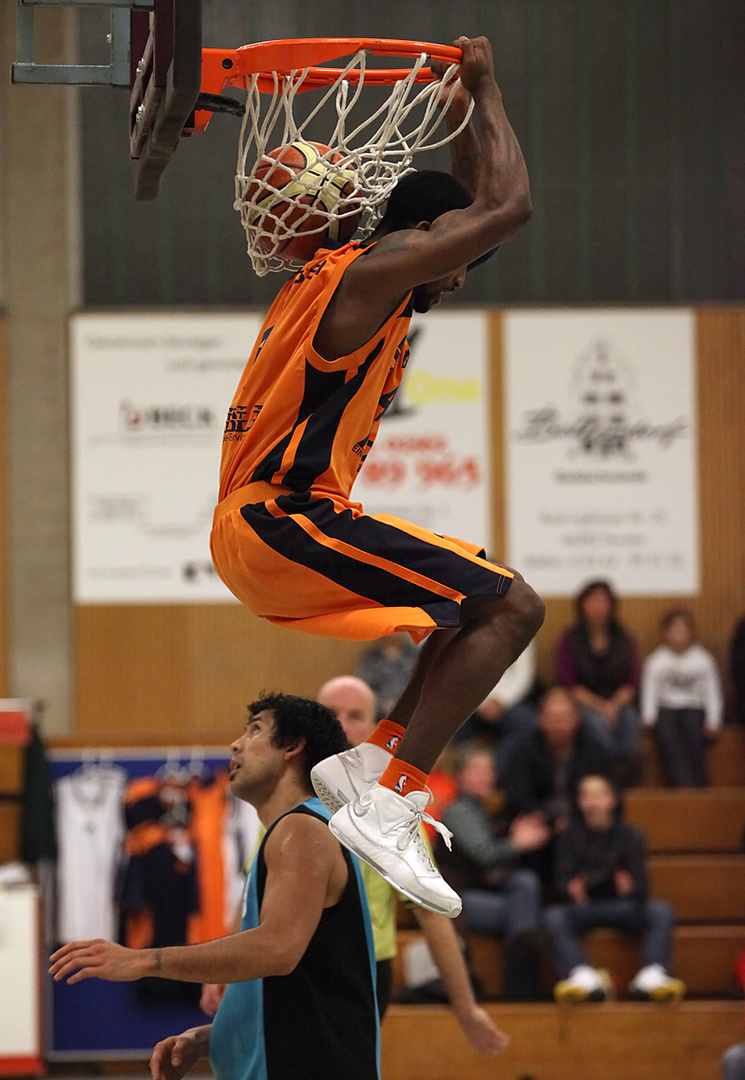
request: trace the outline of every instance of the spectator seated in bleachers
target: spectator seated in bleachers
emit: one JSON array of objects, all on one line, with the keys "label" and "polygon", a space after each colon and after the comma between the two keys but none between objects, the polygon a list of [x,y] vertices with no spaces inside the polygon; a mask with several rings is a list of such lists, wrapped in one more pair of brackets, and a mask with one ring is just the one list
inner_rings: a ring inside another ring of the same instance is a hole
[{"label": "spectator seated in bleachers", "polygon": [[[561,687],[554,687],[546,692],[539,706],[537,731],[524,733],[516,742],[511,754],[509,768],[501,783],[506,795],[506,809],[510,818],[539,811],[555,839],[567,825],[573,811],[579,779],[588,773],[609,772],[612,767],[612,756],[587,722],[582,720],[578,709],[568,691]],[[553,883],[553,855],[554,841],[527,856],[527,864],[538,873],[547,892]]]},{"label": "spectator seated in bleachers", "polygon": [[618,601],[609,583],[604,580],[595,580],[585,586],[576,598],[576,623],[559,638],[557,649],[559,682],[569,690],[582,711],[582,715],[594,728],[616,760],[616,777],[625,785],[637,779],[640,769],[640,719],[636,703],[639,669],[637,643],[617,619]]},{"label": "spectator seated in bleachers", "polygon": [[667,613],[662,620],[662,642],[646,659],[642,669],[641,692],[641,710],[644,725],[653,731],[658,750],[662,769],[668,784],[673,787],[705,787],[707,782],[705,765],[706,743],[716,738],[722,725],[723,705],[720,679],[714,657],[695,640],[695,629],[691,613],[685,609],[676,609]]},{"label": "spectator seated in bleachers", "polygon": [[414,645],[410,636],[405,630],[382,638],[367,648],[360,658],[355,674],[369,686],[375,695],[377,704],[377,719],[386,718],[390,710],[398,699],[408,681],[418,656],[418,647]]},{"label": "spectator seated in bleachers", "polygon": [[684,997],[686,987],[682,981],[670,976],[672,936],[675,918],[671,905],[665,901],[649,899],[645,858],[645,841],[641,830],[622,821],[618,794],[612,781],[604,775],[587,775],[580,781],[577,798],[578,814],[558,840],[555,867],[555,892],[559,902],[544,911],[543,924],[552,938],[555,964],[560,981],[555,985],[554,996],[558,1002],[601,1001],[614,995],[610,975],[591,966],[579,940],[580,935],[593,928],[608,927],[624,931],[643,933],[642,963],[629,987],[629,997],[640,1000],[675,1001]]},{"label": "spectator seated in bleachers", "polygon": [[488,748],[473,743],[460,746],[456,754],[455,772],[458,794],[445,810],[443,820],[452,833],[452,852],[442,843],[436,847],[438,863],[444,876],[463,900],[462,931],[505,938],[504,978],[505,996],[512,1000],[537,1000],[540,995],[538,969],[543,938],[539,932],[541,897],[540,881],[533,871],[521,867],[521,856],[548,843],[552,834],[540,813],[521,815],[509,821],[506,815],[490,809],[496,796],[493,754]]},{"label": "spectator seated in bleachers", "polygon": [[517,739],[523,732],[536,730],[538,724],[536,701],[539,685],[536,674],[536,656],[535,645],[532,641],[519,657],[505,672],[499,682],[484,701],[458,731],[452,742],[456,744],[477,740],[495,748],[497,775],[504,775],[507,769],[509,754]]}]

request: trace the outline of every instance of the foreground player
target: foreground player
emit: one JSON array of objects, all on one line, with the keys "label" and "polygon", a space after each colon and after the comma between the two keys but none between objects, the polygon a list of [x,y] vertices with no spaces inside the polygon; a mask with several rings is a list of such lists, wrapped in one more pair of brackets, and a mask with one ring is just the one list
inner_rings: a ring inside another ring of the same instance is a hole
[{"label": "foreground player", "polygon": [[[484,1054],[492,1055],[506,1048],[510,1040],[493,1022],[486,1011],[476,1002],[467,969],[453,923],[444,916],[416,907],[414,913],[448,996],[451,1006],[466,1037],[473,1047]],[[392,981],[392,959],[396,951],[396,920],[397,896],[393,888],[368,865],[362,864],[361,869],[369,903],[376,954],[378,1010],[382,1020],[389,999]],[[317,695],[319,701],[337,716],[348,740],[354,748],[370,736],[376,725],[376,699],[371,689],[363,680],[353,676],[339,676],[324,683]]]},{"label": "foreground player", "polygon": [[368,243],[323,250],[284,286],[267,317],[229,411],[223,446],[220,492],[210,543],[216,572],[236,596],[255,613],[281,625],[338,638],[373,639],[405,628],[417,642],[433,632],[379,742],[397,750],[387,769],[362,763],[364,747],[314,773],[315,789],[330,809],[340,807],[330,826],[335,835],[407,895],[438,913],[457,916],[461,902],[436,871],[416,838],[427,801],[426,778],[443,747],[531,640],[543,620],[543,604],[518,573],[486,562],[479,547],[437,535],[396,518],[366,515],[350,498],[353,482],[373,443],[382,416],[397,391],[409,354],[406,337],[412,310],[424,312],[464,283],[467,267],[515,233],[531,216],[527,171],[494,78],[491,48],[486,38],[460,38],[462,86],[472,95],[482,131],[481,145],[470,126],[452,144],[455,171],[471,185],[471,193],[447,173],[414,173],[395,187],[381,223]]},{"label": "foreground player", "polygon": [[336,717],[317,703],[290,696],[273,695],[251,704],[244,734],[231,745],[230,780],[232,793],[255,806],[267,832],[248,875],[240,933],[198,945],[136,950],[101,940],[71,943],[51,956],[53,978],[76,982],[92,976],[115,981],[131,981],[150,975],[190,982],[230,983],[214,1022],[165,1039],[156,1046],[151,1061],[152,1080],[180,1080],[208,1051],[217,1080],[287,1080],[290,1076],[310,1080],[379,1080],[379,1033],[374,984],[374,958],[368,909],[357,861],[335,841],[327,827],[328,811],[311,795],[310,768],[321,757],[347,744]]}]

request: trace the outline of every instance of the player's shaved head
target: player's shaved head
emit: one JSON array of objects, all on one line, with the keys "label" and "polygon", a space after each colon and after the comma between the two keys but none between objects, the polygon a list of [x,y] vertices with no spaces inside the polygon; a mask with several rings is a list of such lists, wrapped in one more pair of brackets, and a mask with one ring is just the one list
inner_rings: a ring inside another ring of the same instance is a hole
[{"label": "player's shaved head", "polygon": [[377,711],[376,695],[365,681],[353,675],[344,675],[330,679],[322,685],[317,694],[317,700],[337,716],[351,745],[357,745],[366,739],[375,727]]}]

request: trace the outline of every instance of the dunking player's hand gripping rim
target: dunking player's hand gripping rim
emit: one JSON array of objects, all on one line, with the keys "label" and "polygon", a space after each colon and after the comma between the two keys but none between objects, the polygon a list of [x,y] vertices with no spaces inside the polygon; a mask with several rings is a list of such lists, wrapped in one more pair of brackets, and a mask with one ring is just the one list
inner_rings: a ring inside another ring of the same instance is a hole
[{"label": "dunking player's hand gripping rim", "polygon": [[[234,204],[241,215],[255,272],[295,268],[312,255],[326,234],[344,243],[358,228],[361,235],[371,234],[383,206],[400,177],[411,170],[414,156],[452,141],[468,124],[472,103],[454,126],[448,119],[445,132],[441,126],[460,88],[457,73],[462,54],[460,47],[384,39],[336,38],[266,42],[233,50],[203,50],[202,89],[213,95],[228,86],[246,88],[248,94],[239,145]],[[392,89],[384,104],[370,111],[365,88],[388,85]],[[409,67],[375,68],[370,60],[381,57],[409,59]],[[312,107],[301,120],[296,98],[314,90]],[[203,130],[211,114],[197,110],[193,130]],[[320,66],[346,56],[343,66]]]}]

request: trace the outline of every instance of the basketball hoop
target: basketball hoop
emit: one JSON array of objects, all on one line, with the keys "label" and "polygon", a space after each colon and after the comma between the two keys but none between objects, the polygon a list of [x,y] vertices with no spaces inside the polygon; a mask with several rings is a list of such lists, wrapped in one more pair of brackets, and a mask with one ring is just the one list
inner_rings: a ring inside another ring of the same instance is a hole
[{"label": "basketball hoop", "polygon": [[[231,51],[203,49],[202,91],[217,93],[226,86],[246,87],[248,94],[240,138],[235,183],[235,208],[240,211],[253,268],[260,277],[273,270],[295,269],[300,264],[281,253],[293,236],[308,231],[309,203],[314,202],[312,232],[336,234],[343,219],[362,215],[361,232],[366,236],[373,230],[383,206],[400,177],[411,171],[414,154],[443,146],[463,130],[471,117],[472,103],[463,122],[452,133],[437,130],[460,84],[457,74],[462,54],[459,48],[426,43],[381,39],[318,38],[265,42]],[[251,174],[276,147],[310,139],[306,132],[327,104],[333,104],[336,118],[331,131],[322,135],[329,152],[319,157],[330,180],[342,187],[354,173],[355,193],[331,208],[314,203],[318,185],[317,176],[293,185],[290,194]],[[391,86],[386,101],[363,118],[360,103],[364,86]],[[369,64],[369,55],[409,59],[409,66],[379,69]],[[301,121],[296,116],[297,97],[315,90],[321,95]],[[427,63],[433,57],[447,65],[443,76],[436,75]],[[196,112],[194,131],[204,130],[210,115]],[[342,67],[322,66],[343,57],[351,57]],[[278,228],[277,202],[282,206]]]}]

